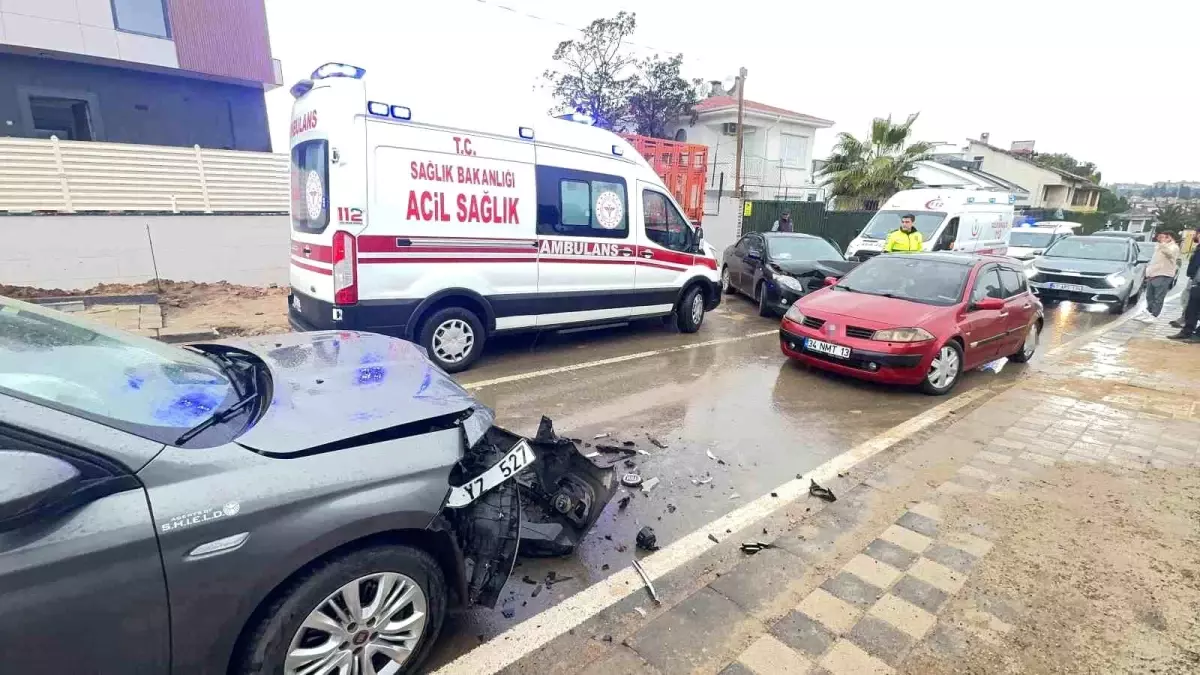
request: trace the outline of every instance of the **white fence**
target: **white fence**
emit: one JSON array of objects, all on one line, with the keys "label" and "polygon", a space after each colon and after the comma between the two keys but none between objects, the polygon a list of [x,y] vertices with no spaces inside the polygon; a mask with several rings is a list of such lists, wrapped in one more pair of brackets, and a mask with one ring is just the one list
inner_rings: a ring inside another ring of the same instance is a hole
[{"label": "white fence", "polygon": [[155,212],[160,213],[284,213],[288,210],[289,157],[282,154],[123,144],[15,138],[0,138],[0,212],[19,213]]}]

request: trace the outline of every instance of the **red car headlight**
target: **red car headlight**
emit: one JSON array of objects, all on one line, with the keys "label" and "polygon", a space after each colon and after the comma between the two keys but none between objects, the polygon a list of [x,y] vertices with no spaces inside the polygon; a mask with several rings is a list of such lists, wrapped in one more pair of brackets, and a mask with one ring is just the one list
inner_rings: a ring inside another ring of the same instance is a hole
[{"label": "red car headlight", "polygon": [[784,317],[787,320],[799,324],[803,323],[805,317],[799,309],[797,304],[794,303],[787,311]]},{"label": "red car headlight", "polygon": [[881,330],[875,332],[872,338],[877,341],[882,341],[908,343],[920,342],[933,340],[934,336],[924,329],[920,328],[911,327],[909,328],[901,328]]}]

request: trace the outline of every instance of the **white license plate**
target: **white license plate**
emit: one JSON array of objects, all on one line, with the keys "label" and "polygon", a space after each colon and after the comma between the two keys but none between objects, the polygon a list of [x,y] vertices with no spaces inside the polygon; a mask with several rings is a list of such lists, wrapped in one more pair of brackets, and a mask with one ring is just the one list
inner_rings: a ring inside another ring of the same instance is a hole
[{"label": "white license plate", "polygon": [[1047,282],[1046,287],[1053,290],[1057,290],[1075,292],[1087,292],[1087,287],[1081,285],[1067,284],[1052,282]]},{"label": "white license plate", "polygon": [[461,508],[470,504],[481,496],[497,486],[513,477],[536,460],[536,455],[527,441],[522,439],[498,462],[463,486],[453,486],[445,505],[451,508]]},{"label": "white license plate", "polygon": [[849,347],[841,346],[810,338],[805,338],[804,347],[809,350],[834,356],[838,358],[849,359],[851,351]]}]

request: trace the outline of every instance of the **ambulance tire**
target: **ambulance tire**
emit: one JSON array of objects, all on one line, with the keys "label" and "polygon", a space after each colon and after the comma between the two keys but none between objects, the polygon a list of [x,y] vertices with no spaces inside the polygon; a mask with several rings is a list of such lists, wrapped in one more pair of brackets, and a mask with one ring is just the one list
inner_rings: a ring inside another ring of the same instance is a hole
[{"label": "ambulance tire", "polygon": [[703,322],[705,312],[704,307],[705,298],[700,285],[692,285],[684,294],[676,309],[676,321],[678,329],[684,333],[694,333],[698,331]]},{"label": "ambulance tire", "polygon": [[427,352],[431,360],[447,373],[456,373],[467,369],[478,359],[482,352],[486,341],[486,331],[481,321],[474,312],[459,306],[452,306],[439,309],[423,321],[419,335],[419,343]]}]

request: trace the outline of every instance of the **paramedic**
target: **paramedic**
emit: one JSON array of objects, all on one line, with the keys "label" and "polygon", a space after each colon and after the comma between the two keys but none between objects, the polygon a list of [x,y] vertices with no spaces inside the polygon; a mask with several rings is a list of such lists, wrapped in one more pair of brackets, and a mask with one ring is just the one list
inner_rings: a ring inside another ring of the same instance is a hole
[{"label": "paramedic", "polygon": [[923,247],[923,238],[921,234],[915,227],[915,217],[909,213],[901,217],[900,228],[888,234],[884,251],[890,253],[910,253],[921,252]]}]

